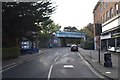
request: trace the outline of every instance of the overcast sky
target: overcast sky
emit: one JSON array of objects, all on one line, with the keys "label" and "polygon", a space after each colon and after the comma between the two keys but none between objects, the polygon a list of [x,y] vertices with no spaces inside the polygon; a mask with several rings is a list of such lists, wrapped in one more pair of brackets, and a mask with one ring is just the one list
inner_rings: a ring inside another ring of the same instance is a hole
[{"label": "overcast sky", "polygon": [[52,16],[51,18],[55,21],[54,22],[62,26],[62,28],[69,26],[80,26],[76,28],[80,29],[83,28],[85,26],[89,23],[93,23],[93,10],[98,1],[99,0],[53,0],[51,1],[55,1],[58,6],[55,12]]}]

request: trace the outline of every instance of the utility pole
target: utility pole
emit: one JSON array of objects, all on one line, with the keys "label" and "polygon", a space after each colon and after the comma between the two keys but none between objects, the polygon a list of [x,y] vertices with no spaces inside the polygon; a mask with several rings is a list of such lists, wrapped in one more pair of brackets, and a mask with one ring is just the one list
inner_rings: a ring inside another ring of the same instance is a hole
[{"label": "utility pole", "polygon": [[102,26],[100,23],[96,23],[95,26],[95,34],[98,35],[98,61],[100,64],[100,57],[101,45],[100,46],[101,42],[101,38]]},{"label": "utility pole", "polygon": [[98,55],[99,60],[98,60],[100,64],[100,52],[101,48],[100,50],[101,45],[100,47],[100,39],[101,41],[100,37],[100,33],[99,36],[99,44]]}]

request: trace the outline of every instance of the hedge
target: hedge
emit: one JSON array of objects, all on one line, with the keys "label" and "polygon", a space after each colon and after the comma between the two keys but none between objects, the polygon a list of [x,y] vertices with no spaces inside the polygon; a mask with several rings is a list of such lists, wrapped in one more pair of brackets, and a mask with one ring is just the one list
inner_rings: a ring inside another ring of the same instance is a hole
[{"label": "hedge", "polygon": [[94,42],[90,41],[85,41],[84,44],[84,49],[86,49],[93,50],[94,48]]},{"label": "hedge", "polygon": [[2,48],[2,60],[7,60],[19,57],[20,53],[20,49],[17,47],[13,47],[9,48]]}]

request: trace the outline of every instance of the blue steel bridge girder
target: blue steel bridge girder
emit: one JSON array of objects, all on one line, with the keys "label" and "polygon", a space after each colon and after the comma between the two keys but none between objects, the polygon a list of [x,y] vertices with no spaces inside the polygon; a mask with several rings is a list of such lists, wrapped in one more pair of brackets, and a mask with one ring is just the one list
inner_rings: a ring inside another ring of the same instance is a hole
[{"label": "blue steel bridge girder", "polygon": [[86,34],[81,32],[65,32],[61,31],[63,32],[56,32],[55,36],[59,38],[81,38],[86,39]]}]

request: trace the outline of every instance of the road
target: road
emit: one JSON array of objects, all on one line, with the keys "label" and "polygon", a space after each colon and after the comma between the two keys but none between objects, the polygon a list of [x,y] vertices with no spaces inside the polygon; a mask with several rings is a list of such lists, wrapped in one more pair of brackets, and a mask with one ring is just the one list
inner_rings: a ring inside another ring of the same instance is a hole
[{"label": "road", "polygon": [[67,48],[53,48],[49,51],[33,59],[27,61],[18,65],[14,66],[14,67],[7,70],[2,73],[3,78],[47,78],[45,79],[50,80],[52,78],[100,78],[101,76],[94,71],[89,65],[81,56],[79,52],[72,52],[70,51],[70,47],[65,47]]}]

